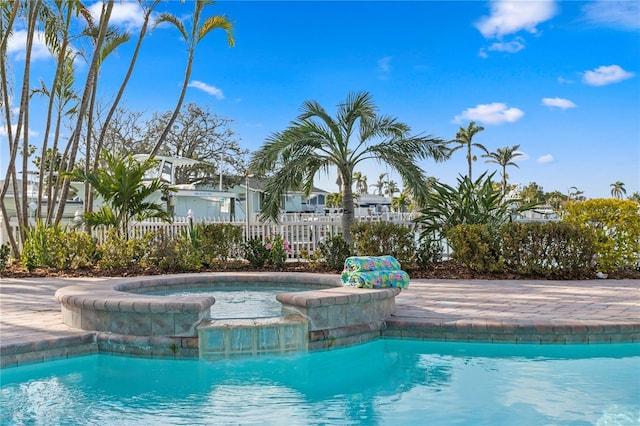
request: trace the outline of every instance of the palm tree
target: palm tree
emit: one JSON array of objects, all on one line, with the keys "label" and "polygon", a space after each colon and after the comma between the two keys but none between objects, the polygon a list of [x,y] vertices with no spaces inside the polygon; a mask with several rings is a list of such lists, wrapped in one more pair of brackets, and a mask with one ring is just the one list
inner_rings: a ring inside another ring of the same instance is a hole
[{"label": "palm tree", "polygon": [[385,195],[390,195],[388,196],[393,197],[395,193],[399,192],[399,188],[397,183],[396,182],[391,180],[387,180],[385,183],[385,187],[384,191]]},{"label": "palm tree", "polygon": [[326,199],[326,206],[330,208],[340,208],[342,205],[342,194],[339,192],[335,192],[337,193],[333,193],[327,194]]},{"label": "palm tree", "polygon": [[180,111],[187,89],[191,75],[194,56],[197,45],[207,34],[216,29],[223,29],[227,34],[227,38],[229,46],[234,46],[235,42],[231,34],[232,28],[232,24],[226,17],[217,15],[207,18],[200,26],[200,21],[203,10],[205,6],[214,4],[213,1],[205,0],[196,0],[193,18],[193,25],[189,34],[182,21],[174,15],[169,13],[165,13],[161,14],[154,24],[154,28],[160,24],[166,22],[171,24],[178,29],[186,43],[188,52],[187,66],[183,83],[179,99],[172,115],[164,130],[150,153],[151,157],[155,156],[169,133]]},{"label": "palm tree", "polygon": [[368,192],[367,180],[367,176],[362,174],[361,172],[355,172],[353,178],[355,184],[357,189],[358,193],[363,194],[367,194]]},{"label": "palm tree", "polygon": [[506,194],[507,184],[507,178],[506,167],[511,166],[520,167],[516,163],[512,161],[514,158],[522,155],[523,154],[517,151],[520,145],[515,145],[510,147],[499,148],[494,152],[483,154],[482,157],[487,158],[486,163],[492,163],[499,164],[502,168],[502,189],[504,194]]},{"label": "palm tree", "polygon": [[391,203],[393,210],[397,212],[404,212],[407,206],[411,205],[411,200],[409,195],[403,190],[397,197],[393,197]]},{"label": "palm tree", "polygon": [[378,181],[374,184],[370,185],[376,188],[375,192],[373,193],[377,193],[379,195],[383,195],[383,193],[385,185],[385,178],[387,177],[388,173],[381,173],[379,176]]},{"label": "palm tree", "polygon": [[147,184],[143,181],[145,173],[157,166],[157,161],[150,159],[140,163],[130,154],[125,157],[120,157],[107,151],[102,158],[104,165],[95,172],[87,173],[83,170],[77,169],[71,174],[73,178],[91,185],[92,190],[101,196],[105,204],[97,212],[84,212],[83,217],[90,226],[101,226],[116,227],[123,236],[127,237],[129,224],[132,219],[143,220],[149,218],[159,218],[165,221],[171,221],[170,214],[159,204],[148,200],[154,194],[172,191],[168,183],[164,182],[157,178]]},{"label": "palm tree", "polygon": [[310,196],[316,174],[321,171],[327,172],[334,165],[342,182],[341,189],[344,211],[342,219],[343,236],[348,243],[352,243],[350,232],[354,219],[354,197],[352,188],[354,168],[362,162],[371,159],[387,164],[401,175],[410,191],[419,198],[426,196],[424,171],[417,165],[418,161],[429,157],[441,162],[446,159],[448,150],[443,140],[426,136],[411,136],[409,126],[392,117],[379,115],[370,93],[363,92],[348,95],[346,101],[339,105],[336,117],[331,117],[317,101],[306,101],[301,109],[301,114],[286,130],[272,134],[264,144],[252,157],[250,169],[259,174],[264,174],[273,170],[280,160],[285,165],[268,178],[266,183],[264,203],[261,209],[262,217],[277,220],[280,212],[280,197],[288,189],[302,189],[306,196]]},{"label": "palm tree", "polygon": [[450,142],[460,144],[452,149],[451,149],[450,153],[452,153],[459,149],[466,147],[467,151],[466,155],[468,163],[468,174],[469,180],[472,180],[472,162],[477,160],[476,156],[472,156],[470,148],[475,147],[479,148],[486,153],[488,153],[487,149],[481,144],[472,142],[473,137],[478,133],[484,130],[484,127],[476,125],[476,122],[471,121],[466,128],[460,127],[455,139]]},{"label": "palm tree", "polygon": [[611,188],[611,194],[614,198],[621,199],[623,198],[623,195],[626,195],[626,191],[624,182],[617,181],[609,186],[613,187]]}]

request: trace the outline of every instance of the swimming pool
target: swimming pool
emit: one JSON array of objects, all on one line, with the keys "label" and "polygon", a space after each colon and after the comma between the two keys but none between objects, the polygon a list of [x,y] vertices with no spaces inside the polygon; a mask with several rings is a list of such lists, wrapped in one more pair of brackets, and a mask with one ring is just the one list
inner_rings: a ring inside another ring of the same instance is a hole
[{"label": "swimming pool", "polygon": [[248,424],[297,425],[320,424],[409,425],[413,424],[460,425],[531,425],[552,424],[637,425],[640,420],[640,344],[584,345],[533,345],[446,343],[410,340],[381,339],[365,344],[336,350],[209,362],[119,357],[101,354],[28,365],[1,370],[0,424],[148,424]]}]

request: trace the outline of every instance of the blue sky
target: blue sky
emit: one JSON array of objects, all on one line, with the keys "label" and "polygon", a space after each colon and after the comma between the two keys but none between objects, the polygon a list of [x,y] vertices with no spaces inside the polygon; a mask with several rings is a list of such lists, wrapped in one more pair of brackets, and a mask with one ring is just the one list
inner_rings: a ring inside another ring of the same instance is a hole
[{"label": "blue sky", "polygon": [[[223,31],[212,32],[198,46],[186,101],[208,106],[212,112],[234,120],[232,126],[244,148],[257,150],[271,133],[282,130],[296,117],[303,102],[314,98],[333,114],[349,92],[369,91],[380,111],[408,123],[414,132],[450,139],[472,119],[486,128],[473,139],[490,150],[520,144],[519,168],[508,168],[510,183],[538,183],[547,192],[555,190],[565,193],[574,186],[590,198],[610,196],[611,182],[623,181],[628,195],[640,189],[640,2],[634,1],[431,1],[389,2],[378,1],[272,2],[221,1],[205,9],[205,16],[224,15],[234,22],[235,47],[228,47]],[[160,26],[144,41],[137,68],[125,94],[124,107],[149,114],[172,110],[179,94],[186,61],[185,44],[174,27]],[[116,93],[134,47],[141,18],[137,2],[116,2],[112,23],[132,30],[132,40],[107,59],[102,69],[99,93],[107,100]],[[422,162],[425,173],[451,185],[466,169],[466,157],[461,149],[447,163]],[[54,62],[45,49],[33,64],[33,82],[50,81]],[[9,44],[9,59],[18,84],[22,68],[20,30]],[[31,126],[33,144],[40,140],[45,126],[36,117],[43,107],[34,99]],[[194,5],[170,1],[157,7],[188,19]],[[386,168],[373,162],[360,168],[372,185]],[[1,130],[0,170],[5,171],[8,160],[6,130]],[[316,183],[325,190],[336,191],[335,176],[323,176]],[[497,167],[480,158],[474,164],[474,176]],[[87,65],[77,64],[81,74]]]}]

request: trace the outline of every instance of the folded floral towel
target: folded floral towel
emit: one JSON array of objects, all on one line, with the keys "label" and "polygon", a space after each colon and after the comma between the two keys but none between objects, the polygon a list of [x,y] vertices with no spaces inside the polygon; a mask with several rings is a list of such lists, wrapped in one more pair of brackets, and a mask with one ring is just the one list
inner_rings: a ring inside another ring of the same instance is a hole
[{"label": "folded floral towel", "polygon": [[346,271],[363,271],[386,270],[401,270],[401,265],[393,256],[387,255],[385,256],[359,256],[349,257],[345,260],[344,269]]},{"label": "folded floral towel", "polygon": [[393,271],[385,270],[379,270],[377,271],[352,271],[354,272],[343,271],[342,276],[342,281],[345,286],[349,286],[363,288],[378,288],[395,287],[404,289],[408,288],[410,280],[409,276],[405,271],[397,270]]}]

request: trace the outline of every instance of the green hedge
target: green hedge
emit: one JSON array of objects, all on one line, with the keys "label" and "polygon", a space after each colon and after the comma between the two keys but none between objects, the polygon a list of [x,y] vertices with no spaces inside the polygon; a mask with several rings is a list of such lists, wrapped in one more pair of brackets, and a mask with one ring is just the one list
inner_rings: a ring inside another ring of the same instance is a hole
[{"label": "green hedge", "polygon": [[512,223],[504,224],[493,233],[487,225],[459,225],[451,229],[447,234],[448,241],[453,250],[453,258],[477,272],[493,272],[505,269],[523,275],[561,279],[569,279],[584,278],[593,272],[595,255],[594,235],[591,230],[573,224],[560,222],[536,222],[532,223]]},{"label": "green hedge", "polygon": [[589,230],[572,224],[560,222],[512,223],[503,225],[499,231],[502,248],[502,255],[505,267],[510,270],[525,275],[536,275],[551,278],[581,278],[593,270],[595,257],[594,240],[594,234]]},{"label": "green hedge", "polygon": [[415,228],[401,224],[397,224],[390,222],[358,222],[351,227],[351,234],[353,238],[353,247],[357,255],[362,256],[373,256],[390,255],[395,257],[399,261],[401,265],[408,267],[413,264],[416,251]]}]

